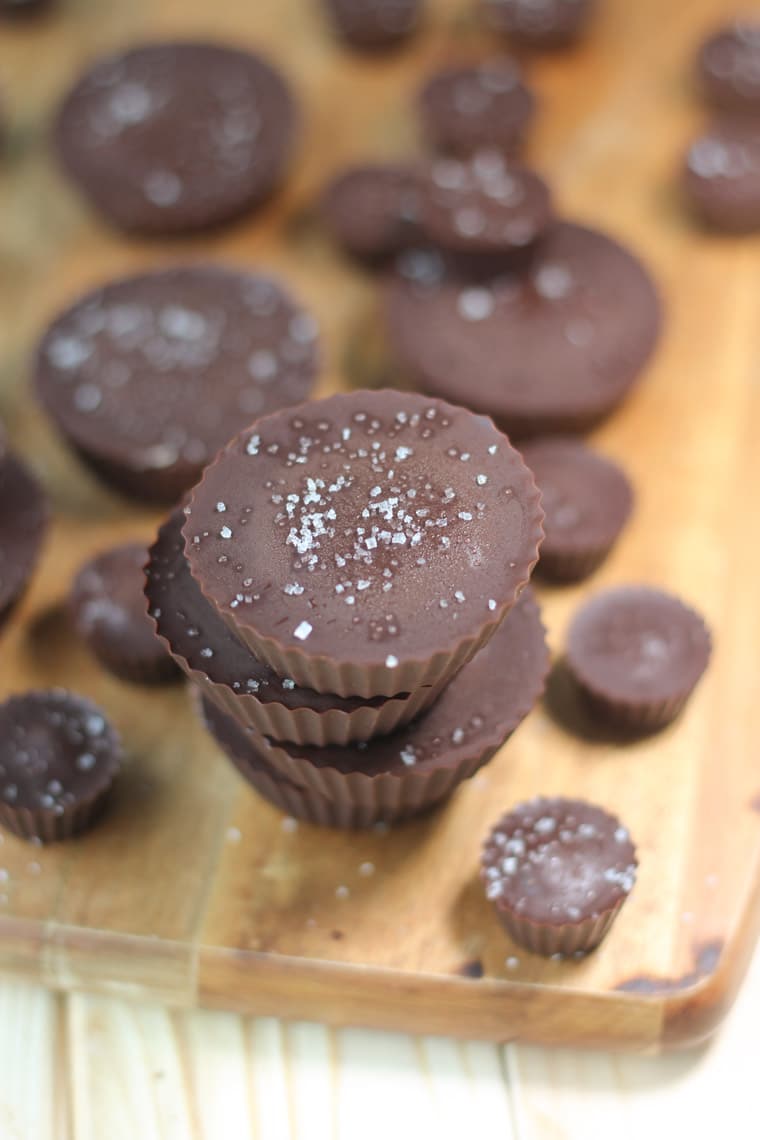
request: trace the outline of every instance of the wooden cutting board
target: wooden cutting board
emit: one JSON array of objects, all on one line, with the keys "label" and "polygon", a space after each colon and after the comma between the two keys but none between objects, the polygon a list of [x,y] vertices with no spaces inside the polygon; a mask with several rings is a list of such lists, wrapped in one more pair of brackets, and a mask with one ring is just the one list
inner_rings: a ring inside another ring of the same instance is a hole
[{"label": "wooden cutting board", "polygon": [[[585,731],[566,693],[554,692],[559,718],[541,706],[498,757],[436,814],[387,832],[341,834],[290,822],[246,788],[196,723],[186,691],[128,688],[101,672],[73,635],[61,605],[81,559],[117,539],[152,536],[158,517],[123,503],[97,486],[56,441],[28,396],[30,350],[47,317],[79,291],[115,274],[185,256],[223,258],[280,271],[323,321],[329,358],[320,391],[393,377],[375,328],[373,283],[336,256],[313,218],[313,196],[328,174],[352,157],[401,154],[415,146],[409,97],[427,70],[448,59],[478,57],[493,49],[465,0],[431,0],[428,27],[405,52],[371,62],[340,51],[325,32],[316,0],[60,0],[59,13],[38,23],[1,27],[0,75],[14,123],[0,172],[0,413],[53,496],[57,519],[33,588],[2,642],[0,691],[63,683],[100,700],[124,734],[131,759],[110,813],[91,836],[43,851],[6,836],[0,847],[0,967],[50,985],[325,1021],[488,1038],[645,1048],[698,1041],[718,1024],[741,980],[760,916],[760,661],[757,587],[760,406],[760,247],[756,240],[715,238],[699,231],[679,202],[672,173],[702,114],[688,75],[695,42],[726,8],[722,0],[673,0],[663,21],[661,0],[602,0],[591,38],[574,53],[537,60],[530,72],[543,102],[531,157],[552,178],[563,211],[629,241],[653,268],[668,305],[667,330],[657,358],[629,403],[596,437],[601,448],[624,462],[637,486],[637,513],[614,555],[589,586],[540,592],[553,648],[560,650],[567,622],[582,598],[608,582],[644,581],[672,588],[705,612],[717,636],[714,664],[680,723],[653,739],[620,748]],[[45,145],[51,110],[79,65],[102,49],[168,35],[209,36],[262,47],[286,70],[303,101],[307,118],[300,158],[285,192],[264,212],[217,235],[172,244],[129,242],[100,225],[58,176]],[[539,792],[586,796],[620,813],[640,845],[640,881],[604,946],[584,962],[543,961],[510,945],[476,883],[477,852],[486,828],[511,802]]]}]

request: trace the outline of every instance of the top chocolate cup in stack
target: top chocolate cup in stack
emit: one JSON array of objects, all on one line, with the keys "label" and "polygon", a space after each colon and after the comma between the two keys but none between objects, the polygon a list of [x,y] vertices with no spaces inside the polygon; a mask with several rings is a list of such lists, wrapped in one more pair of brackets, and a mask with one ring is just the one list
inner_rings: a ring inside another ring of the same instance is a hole
[{"label": "top chocolate cup in stack", "polygon": [[207,470],[190,498],[183,532],[190,571],[206,597],[257,656],[277,673],[315,691],[367,698],[387,696],[445,682],[485,644],[516,601],[538,557],[542,516],[537,488],[521,458],[488,418],[413,393],[356,391],[264,417],[230,443]]}]

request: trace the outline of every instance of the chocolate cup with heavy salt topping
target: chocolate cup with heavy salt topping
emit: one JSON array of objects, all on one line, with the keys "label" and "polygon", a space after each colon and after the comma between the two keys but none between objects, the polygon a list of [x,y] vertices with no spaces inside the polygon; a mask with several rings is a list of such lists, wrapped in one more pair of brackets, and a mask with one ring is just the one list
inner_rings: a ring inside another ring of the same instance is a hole
[{"label": "chocolate cup with heavy salt topping", "polygon": [[203,595],[188,569],[181,530],[186,516],[178,508],[161,528],[149,556],[146,591],[150,611],[157,631],[173,657],[201,693],[247,727],[278,740],[318,746],[343,745],[391,732],[415,717],[435,699],[438,690],[426,687],[395,698],[377,698],[367,701],[320,693],[298,686],[291,678],[278,676],[269,667],[259,662]]},{"label": "chocolate cup with heavy salt topping", "polygon": [[83,565],[75,578],[70,595],[69,604],[75,628],[102,666],[120,679],[137,684],[161,684],[177,680],[182,675],[163,642],[157,637],[152,621],[148,615],[144,591],[147,548],[139,543],[128,543],[102,552]]},{"label": "chocolate cup with heavy salt topping", "polygon": [[425,714],[391,735],[344,748],[315,748],[279,744],[250,731],[250,749],[274,777],[304,789],[304,799],[315,822],[325,822],[326,804],[331,805],[329,822],[342,827],[365,827],[379,821],[394,822],[422,812],[448,797],[456,787],[486,764],[523,721],[542,694],[550,661],[539,609],[529,590],[525,592],[485,646],[463,667]]},{"label": "chocolate cup with heavy salt topping", "polygon": [[573,438],[551,437],[530,441],[520,448],[524,460],[533,473],[541,494],[545,535],[536,572],[548,580],[560,583],[580,581],[597,569],[607,557],[629,518],[633,504],[633,493],[629,480],[618,465]]},{"label": "chocolate cup with heavy salt topping", "polygon": [[496,260],[492,264],[497,270],[504,265],[504,258],[530,249],[554,219],[550,191],[544,180],[530,170],[509,162],[500,153],[482,151],[468,160],[440,157],[430,163],[422,186],[420,216],[420,227],[433,245],[454,254],[492,255]]},{"label": "chocolate cup with heavy salt topping", "polygon": [[592,0],[543,0],[539,4],[534,0],[481,0],[481,5],[488,21],[494,30],[509,37],[516,45],[535,50],[552,50],[568,46],[576,42],[586,30],[595,5]]},{"label": "chocolate cup with heavy salt topping", "polygon": [[706,99],[716,108],[723,111],[755,113],[760,112],[760,19],[738,19],[733,23],[717,30],[704,41],[699,50],[696,63],[698,83]]},{"label": "chocolate cup with heavy salt topping", "polygon": [[581,608],[572,621],[568,634],[566,660],[570,672],[593,713],[610,726],[633,733],[657,731],[670,723],[679,715],[708,665],[711,653],[711,636],[701,616],[674,596],[657,589],[640,586],[627,586],[608,590],[596,595]]},{"label": "chocolate cup with heavy salt topping", "polygon": [[0,630],[4,625],[23,596],[36,566],[49,521],[49,510],[46,496],[36,479],[21,461],[5,449],[4,438],[0,443]]},{"label": "chocolate cup with heavy salt topping", "polygon": [[393,49],[409,39],[418,27],[422,10],[422,0],[322,0],[335,32],[343,41],[359,51],[380,52]]},{"label": "chocolate cup with heavy salt topping", "polygon": [[598,946],[608,932],[635,883],[637,867],[636,851],[628,832],[616,817],[597,806],[581,801],[559,797],[537,797],[513,808],[497,822],[484,844],[481,859],[481,875],[485,889],[510,937],[519,945],[542,956],[584,954]]},{"label": "chocolate cup with heavy salt topping", "polygon": [[284,79],[264,58],[228,47],[206,43],[176,42],[145,45],[99,59],[79,78],[62,103],[54,127],[54,144],[64,171],[88,201],[109,223],[125,231],[150,236],[188,233],[233,220],[263,202],[282,180],[292,149],[296,124],[296,107]]},{"label": "chocolate cup with heavy salt topping", "polygon": [[29,692],[12,697],[0,705],[0,826],[27,840],[47,843],[67,839],[89,828],[102,809],[123,761],[120,739],[99,708],[87,699],[59,689]]},{"label": "chocolate cup with heavy salt topping", "polygon": [[347,168],[327,185],[320,202],[320,214],[333,239],[349,254],[372,265],[382,262],[420,241],[421,237],[418,221],[420,205],[420,188],[418,170],[411,164],[365,164]]},{"label": "chocolate cup with heavy salt topping", "polygon": [[494,150],[511,156],[519,151],[536,110],[536,96],[524,85],[519,65],[512,58],[496,58],[477,65],[447,68],[433,75],[419,91],[418,108],[424,138],[434,150],[460,157],[466,157],[483,150]]},{"label": "chocolate cup with heavy salt topping", "polygon": [[235,439],[206,470],[188,503],[183,531],[190,572],[210,601],[255,655],[280,675],[319,692],[367,698],[413,692],[422,687],[442,685],[487,642],[515,602],[537,560],[542,518],[535,481],[515,450],[487,417],[412,393],[384,390],[341,394],[263,418]]},{"label": "chocolate cup with heavy salt topping", "polygon": [[715,229],[733,233],[749,233],[760,229],[760,124],[744,115],[715,121],[707,131],[692,143],[685,157],[682,174],[684,191],[692,207],[702,220]]},{"label": "chocolate cup with heavy salt topping", "polygon": [[306,400],[315,380],[319,361],[317,321],[297,304],[273,278],[212,264],[191,264],[118,279],[82,297],[53,321],[38,347],[35,374],[37,396],[61,434],[97,474],[122,493],[141,500],[172,504],[199,479],[202,469],[239,429],[258,415]]},{"label": "chocolate cup with heavy salt topping", "polygon": [[388,282],[385,300],[387,329],[392,349],[418,388],[492,416],[512,437],[583,432],[603,420],[623,401],[653,353],[663,319],[658,294],[647,271],[632,254],[604,234],[569,223],[559,223],[537,244],[528,273],[503,273],[487,282],[462,280],[438,251],[410,251],[400,257],[397,272]]}]

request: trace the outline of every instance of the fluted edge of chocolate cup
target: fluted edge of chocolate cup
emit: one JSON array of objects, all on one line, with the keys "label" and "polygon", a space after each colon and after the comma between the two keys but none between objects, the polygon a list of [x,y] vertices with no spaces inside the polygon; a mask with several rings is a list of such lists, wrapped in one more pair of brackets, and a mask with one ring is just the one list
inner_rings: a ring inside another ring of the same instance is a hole
[{"label": "fluted edge of chocolate cup", "polygon": [[277,741],[320,747],[335,745],[341,746],[387,734],[405,725],[428,708],[438,698],[443,686],[422,687],[406,697],[391,697],[378,706],[368,705],[349,712],[333,708],[320,712],[310,708],[291,709],[277,701],[262,702],[252,693],[236,693],[227,685],[213,680],[204,672],[193,667],[184,655],[176,651],[162,631],[160,618],[149,612],[157,637],[167,648],[171,661],[201,693],[243,725]]},{"label": "fluted edge of chocolate cup", "polygon": [[633,734],[644,734],[659,731],[673,722],[682,713],[701,677],[686,691],[659,701],[614,700],[610,695],[594,690],[574,673],[572,673],[575,683],[588,710],[594,718],[622,731]]},{"label": "fluted edge of chocolate cup", "polygon": [[320,747],[343,746],[388,734],[405,725],[428,708],[440,694],[440,688],[422,688],[406,697],[389,698],[378,706],[367,705],[348,712],[332,708],[321,713],[309,708],[291,709],[277,701],[262,702],[250,693],[236,693],[227,685],[214,681],[205,674],[192,668],[181,655],[172,654],[202,693],[243,725],[280,742]]},{"label": "fluted edge of chocolate cup", "polygon": [[435,800],[418,807],[413,805],[390,819],[385,816],[378,816],[373,805],[330,800],[309,788],[298,786],[272,772],[263,760],[257,757],[253,760],[253,750],[236,749],[230,742],[222,742],[207,718],[200,699],[199,710],[204,725],[209,733],[244,780],[260,795],[275,807],[293,817],[316,825],[341,829],[366,829],[378,823],[400,822],[435,806]]},{"label": "fluted edge of chocolate cup", "polygon": [[[294,775],[287,775],[270,763],[271,752],[260,750],[259,741],[245,740],[245,730],[236,725],[241,734],[240,748],[221,742],[201,705],[201,716],[208,731],[243,777],[267,799],[293,816],[326,826],[342,828],[366,828],[380,822],[394,823],[422,813],[450,796],[457,786],[489,761],[499,746],[492,747],[450,769],[434,768],[425,773],[403,773],[399,778],[390,775],[369,777],[362,773],[341,774],[335,770],[322,770],[331,773],[325,782],[311,777],[320,770],[308,761],[297,761],[303,768]],[[224,716],[230,715],[217,709]]]},{"label": "fluted edge of chocolate cup", "polygon": [[56,815],[51,809],[14,807],[0,801],[0,827],[29,842],[48,844],[64,841],[75,837],[90,828],[97,820],[104,808],[112,790],[113,782],[99,789],[85,801],[65,807],[61,815]]},{"label": "fluted edge of chocolate cup", "polygon": [[264,737],[252,736],[251,749],[277,775],[330,801],[345,811],[352,809],[365,811],[374,820],[384,819],[388,822],[422,810],[431,804],[450,795],[457,786],[487,764],[506,742],[531,709],[527,708],[516,723],[483,741],[480,748],[454,763],[441,763],[370,775],[359,770],[346,773],[334,768],[317,766],[307,759],[292,756],[276,743]]},{"label": "fluted edge of chocolate cup", "polygon": [[549,957],[557,954],[562,956],[583,955],[595,949],[606,936],[625,901],[624,895],[610,908],[575,922],[556,924],[535,922],[518,914],[501,902],[496,905],[498,917],[512,940],[520,946],[538,955]]}]

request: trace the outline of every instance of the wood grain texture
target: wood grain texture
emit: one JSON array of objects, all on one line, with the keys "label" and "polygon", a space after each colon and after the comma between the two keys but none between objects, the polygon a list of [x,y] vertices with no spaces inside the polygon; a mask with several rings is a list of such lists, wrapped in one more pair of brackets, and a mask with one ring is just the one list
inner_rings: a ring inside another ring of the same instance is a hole
[{"label": "wood grain texture", "polygon": [[[666,26],[657,0],[605,0],[589,40],[575,53],[536,61],[530,71],[543,103],[531,157],[551,178],[566,214],[608,229],[642,253],[660,283],[668,310],[667,331],[655,362],[625,408],[597,434],[598,445],[629,468],[637,490],[636,518],[592,587],[625,581],[661,583],[702,608],[717,635],[714,664],[681,722],[656,738],[623,748],[582,737],[540,707],[494,762],[436,815],[386,834],[344,835],[301,826],[285,830],[281,816],[246,789],[194,722],[184,691],[140,692],[105,676],[74,640],[61,606],[72,574],[86,554],[124,537],[150,538],[157,516],[125,505],[94,484],[55,440],[27,393],[30,349],[48,317],[77,291],[118,272],[186,255],[220,257],[280,271],[317,313],[326,331],[327,364],[320,391],[387,378],[390,367],[376,332],[371,284],[330,249],[313,216],[314,194],[331,171],[357,155],[403,153],[415,144],[408,99],[424,72],[446,59],[481,56],[496,46],[479,31],[466,0],[439,0],[416,44],[390,59],[368,63],[341,52],[324,32],[316,5],[302,0],[218,0],[212,10],[199,0],[71,2],[47,22],[3,31],[0,58],[14,124],[0,187],[0,266],[0,307],[13,318],[0,331],[0,412],[53,495],[58,517],[41,570],[3,645],[0,691],[64,682],[100,701],[123,732],[131,759],[110,813],[95,833],[65,848],[37,851],[6,837],[1,847],[0,966],[50,986],[152,998],[177,1006],[216,1005],[263,1014],[504,1040],[515,1038],[651,1049],[701,1039],[711,1031],[732,1000],[755,938],[760,900],[760,794],[756,574],[760,537],[751,515],[760,487],[760,396],[754,375],[760,342],[758,242],[711,238],[696,228],[673,191],[673,170],[701,115],[687,73],[699,35],[724,12],[721,0],[672,2]],[[45,142],[51,110],[79,64],[103,48],[161,34],[210,34],[267,49],[289,75],[308,109],[300,159],[284,192],[260,214],[226,231],[169,245],[125,241],[100,226],[53,169]],[[495,816],[514,801],[538,792],[579,794],[609,807],[627,822],[639,846],[641,870],[637,887],[601,951],[581,963],[544,962],[510,946],[475,881],[479,842]],[[587,586],[540,594],[554,650]],[[579,715],[557,692],[565,722]]]}]

